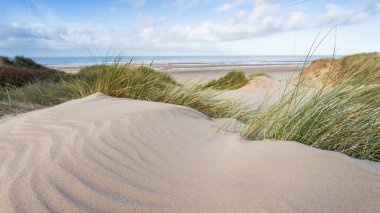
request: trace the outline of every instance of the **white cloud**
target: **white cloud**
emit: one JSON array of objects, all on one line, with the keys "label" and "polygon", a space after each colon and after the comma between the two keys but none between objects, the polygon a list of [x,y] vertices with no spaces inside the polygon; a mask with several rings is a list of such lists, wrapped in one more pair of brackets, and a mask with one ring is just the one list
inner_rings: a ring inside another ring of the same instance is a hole
[{"label": "white cloud", "polygon": [[[64,23],[60,24],[51,24],[41,21],[39,25],[34,20],[29,23],[12,22],[0,25],[0,47],[11,49],[18,45],[22,48],[44,47],[46,49],[86,49],[93,46],[104,47],[116,46],[123,49],[153,49],[184,48],[212,46],[228,41],[235,41],[260,37],[305,28],[314,28],[334,24],[346,25],[359,23],[366,20],[372,14],[368,7],[361,10],[348,9],[334,4],[327,5],[322,13],[320,12],[304,10],[279,4],[274,1],[258,0],[232,0],[217,7],[218,12],[231,11],[224,14],[218,14],[217,18],[182,25],[174,20],[172,16],[148,16],[144,14],[138,16],[139,22],[131,26],[114,27],[89,23],[75,24]],[[175,0],[177,8],[182,10],[190,8],[209,0]],[[372,9],[380,6],[379,2],[371,5]],[[215,5],[211,9],[215,14]],[[123,1],[134,2],[131,0],[119,0]]]},{"label": "white cloud", "polygon": [[151,40],[154,36],[155,32],[155,28],[153,27],[146,27],[141,30],[141,34],[140,34],[143,40]]},{"label": "white cloud", "polygon": [[118,0],[121,2],[125,2],[131,4],[135,6],[141,6],[145,4],[146,2],[146,0]]},{"label": "white cloud", "polygon": [[[227,21],[219,21],[219,22],[210,20],[194,26],[176,26],[171,28],[168,32],[167,39],[188,42],[219,42],[246,39],[263,36],[286,31],[299,29],[305,26],[309,16],[300,11],[291,11],[289,12],[281,11],[281,6],[277,3],[271,3],[265,0],[254,0],[253,5],[252,12],[248,14],[249,19],[245,18],[247,13],[243,10],[237,12]],[[228,5],[239,5],[243,3],[243,1],[235,1]],[[234,6],[227,6],[225,7],[219,7],[220,11],[230,9]]]},{"label": "white cloud", "polygon": [[231,4],[227,3],[226,3],[222,5],[219,6],[219,8],[218,6],[216,10],[219,12],[224,12],[228,11],[232,8]]},{"label": "white cloud", "polygon": [[363,21],[368,20],[366,19],[370,16],[367,12],[363,11],[357,11],[344,8],[334,4],[327,4],[325,8],[325,13],[320,16],[319,26],[329,25],[333,25],[337,24],[342,25],[347,25],[356,24]]},{"label": "white cloud", "polygon": [[212,21],[208,21],[198,26],[193,27],[189,26],[178,26],[174,27],[169,31],[169,35],[168,39],[189,42],[219,42],[237,40],[258,37],[283,31],[288,29],[285,28],[286,23],[283,22],[286,20],[280,17],[268,16],[259,21],[258,21],[253,24],[240,23],[235,20],[225,23],[220,23]]},{"label": "white cloud", "polygon": [[218,6],[216,9],[217,12],[225,12],[235,8],[237,8],[243,4],[244,3],[251,3],[254,1],[252,0],[234,0],[228,3],[224,3]]},{"label": "white cloud", "polygon": [[287,23],[286,27],[292,29],[303,27],[303,26],[308,20],[309,17],[304,12],[298,11],[291,11],[289,15],[289,19]]},{"label": "white cloud", "polygon": [[262,16],[264,16],[274,12],[280,9],[280,5],[277,3],[269,3],[265,0],[256,0],[255,3],[255,5],[250,16],[251,19],[254,20]]},{"label": "white cloud", "polygon": [[235,15],[237,18],[241,18],[245,16],[246,15],[246,11],[242,10],[238,11]]},{"label": "white cloud", "polygon": [[374,14],[378,13],[379,11],[380,13],[380,0],[379,0],[377,1],[376,1],[369,3],[366,9],[366,11],[373,15]]},{"label": "white cloud", "polygon": [[205,0],[176,0],[174,4],[175,7],[179,10],[186,10],[191,8],[197,5],[203,1]]},{"label": "white cloud", "polygon": [[45,48],[56,49],[79,47],[86,47],[96,45],[110,45],[114,36],[111,36],[110,33],[105,33],[101,31],[89,30],[87,26],[66,26],[62,25],[58,26],[52,26],[36,23],[27,24],[13,23],[7,25],[0,25],[0,46],[9,46],[28,43],[28,46],[44,46]]}]

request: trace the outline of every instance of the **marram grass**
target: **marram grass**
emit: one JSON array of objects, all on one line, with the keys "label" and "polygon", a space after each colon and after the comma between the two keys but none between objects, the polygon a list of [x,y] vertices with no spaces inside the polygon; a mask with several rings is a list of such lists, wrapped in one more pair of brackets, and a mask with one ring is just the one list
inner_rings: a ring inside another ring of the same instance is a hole
[{"label": "marram grass", "polygon": [[[342,77],[338,82],[336,78],[329,78],[329,73],[318,89],[305,89],[298,86],[288,94],[283,97],[276,103],[265,109],[257,109],[252,119],[241,134],[247,138],[253,140],[269,139],[295,141],[318,148],[340,152],[355,158],[380,161],[380,102],[378,101],[380,97],[380,87],[377,82],[380,76],[380,72],[375,72],[371,69],[357,66],[350,68],[354,70],[346,70],[351,74]],[[365,66],[373,66],[371,63]]]},{"label": "marram grass", "polygon": [[97,92],[101,92],[110,96],[176,104],[190,107],[206,114],[212,118],[235,118],[245,123],[247,127],[240,133],[246,138],[252,140],[269,139],[295,141],[318,148],[340,152],[352,157],[380,162],[380,86],[378,81],[380,74],[369,67],[377,67],[370,63],[374,60],[369,60],[360,66],[350,66],[346,73],[350,73],[337,78],[332,69],[330,74],[326,75],[319,88],[307,89],[298,84],[295,89],[270,106],[264,104],[256,109],[231,100],[221,100],[218,92],[211,90],[204,90],[199,87],[189,87],[179,84],[168,74],[157,72],[149,68],[131,66],[130,64],[124,65],[117,64],[109,66],[102,65],[86,68],[77,74],[67,79],[56,82],[35,82],[22,87],[2,88],[0,95],[2,100],[12,100],[36,103],[48,106],[52,106],[70,100],[87,96]]},{"label": "marram grass", "polygon": [[210,88],[218,90],[231,90],[240,88],[247,84],[249,80],[244,72],[245,71],[236,70],[228,73],[224,76],[218,79],[213,80],[208,83],[203,87],[206,88]]},{"label": "marram grass", "polygon": [[[371,76],[376,79],[377,83],[380,83],[380,80],[378,74],[380,71],[380,53],[365,53],[363,54],[359,54],[347,56],[339,59],[325,58],[314,61],[314,62],[302,72],[305,73],[301,76],[301,80],[305,85],[309,84],[311,80],[319,80],[326,79],[328,74],[328,83],[332,85],[336,85],[341,83],[342,81],[351,80],[356,83],[360,83],[359,79],[367,78]],[[363,76],[363,73],[365,73],[370,76]]]},{"label": "marram grass", "polygon": [[250,80],[252,80],[257,77],[263,77],[272,78],[269,74],[262,72],[253,72],[248,75],[248,76]]},{"label": "marram grass", "polygon": [[58,83],[50,83],[38,82],[22,87],[16,87],[12,89],[3,90],[1,94],[2,99],[9,98],[13,100],[36,103],[48,106],[53,106],[73,99],[80,98],[99,92],[115,97],[126,98],[183,105],[197,110],[213,118],[229,117],[247,121],[250,115],[248,107],[233,100],[222,100],[218,97],[219,93],[214,91],[205,91],[197,87],[189,87],[178,84],[169,74],[155,71],[149,68],[141,66],[123,65],[117,63],[113,65],[102,65],[85,68],[68,80],[63,80]]}]

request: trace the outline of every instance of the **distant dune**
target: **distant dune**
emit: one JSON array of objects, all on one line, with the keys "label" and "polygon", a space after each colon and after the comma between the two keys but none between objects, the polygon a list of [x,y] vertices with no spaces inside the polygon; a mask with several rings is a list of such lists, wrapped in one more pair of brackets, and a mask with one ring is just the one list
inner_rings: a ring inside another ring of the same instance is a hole
[{"label": "distant dune", "polygon": [[377,212],[380,208],[380,170],[368,162],[356,160],[335,152],[323,151],[293,142],[246,141],[231,133],[216,133],[215,123],[203,114],[187,107],[153,102],[113,98],[97,93],[86,98],[70,101],[60,105],[19,115],[15,117],[0,120],[0,208],[2,212],[158,212],[350,212]]},{"label": "distant dune", "polygon": [[327,78],[333,83],[339,82],[342,78],[343,79],[347,78],[354,73],[351,72],[355,71],[362,70],[368,69],[375,77],[375,72],[380,72],[380,53],[365,53],[361,54],[357,54],[348,56],[338,59],[329,58],[325,58],[319,59],[311,63],[311,65],[304,69],[304,71],[298,76],[293,79],[293,83],[297,82],[300,77],[301,81],[307,84],[316,83],[320,82]]}]

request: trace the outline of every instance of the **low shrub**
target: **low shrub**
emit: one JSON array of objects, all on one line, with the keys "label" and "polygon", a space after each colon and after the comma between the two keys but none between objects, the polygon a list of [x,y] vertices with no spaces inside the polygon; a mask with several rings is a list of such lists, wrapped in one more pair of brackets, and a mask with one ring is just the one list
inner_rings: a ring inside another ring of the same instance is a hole
[{"label": "low shrub", "polygon": [[[297,86],[293,91],[283,97],[277,102],[268,108],[259,108],[254,114],[253,118],[242,133],[243,136],[252,140],[271,139],[278,140],[295,141],[318,148],[340,152],[355,158],[372,160],[373,161],[380,161],[380,87],[377,81],[380,76],[380,72],[375,72],[371,69],[354,66],[346,71],[352,74],[343,77],[337,81],[336,80],[332,86],[328,80],[318,88],[308,89]],[[373,64],[367,64],[370,66],[376,66]]]},{"label": "low shrub", "polygon": [[312,81],[327,82],[327,84],[334,85],[340,84],[343,81],[362,82],[359,80],[368,77],[361,74],[365,73],[371,76],[376,76],[376,82],[380,84],[380,78],[378,74],[380,71],[380,53],[362,53],[364,54],[359,54],[347,56],[339,59],[325,58],[314,61],[311,65],[301,72],[297,79],[299,78],[301,82],[305,85]]},{"label": "low shrub", "polygon": [[26,85],[37,81],[52,82],[57,82],[63,78],[69,78],[69,76],[63,72],[48,68],[43,66],[36,63],[32,60],[24,57],[17,56],[13,61],[6,57],[0,57],[0,87],[9,86],[14,86],[18,87]]},{"label": "low shrub", "polygon": [[224,76],[218,79],[214,80],[211,81],[204,86],[204,88],[210,88],[218,90],[230,90],[237,89],[245,85],[249,82],[249,80],[246,75],[243,71],[236,70],[230,72]]},{"label": "low shrub", "polygon": [[263,77],[272,78],[269,74],[262,72],[252,72],[254,73],[250,73],[248,77],[249,77],[250,80],[252,80],[257,77]]},{"label": "low shrub", "polygon": [[201,88],[193,87],[186,87],[175,82],[175,81],[168,73],[157,72],[152,69],[144,67],[136,67],[129,65],[104,65],[88,67],[83,69],[71,79],[67,80],[63,80],[57,83],[40,82],[13,89],[8,91],[3,90],[0,94],[0,98],[4,99],[8,98],[15,100],[35,103],[50,106],[62,103],[73,99],[80,98],[99,92],[115,97],[127,98],[150,101],[168,103],[187,106],[204,113],[213,118],[232,117],[246,121],[249,119],[248,107],[232,100],[222,100],[216,97],[220,94],[212,91],[205,91]]}]

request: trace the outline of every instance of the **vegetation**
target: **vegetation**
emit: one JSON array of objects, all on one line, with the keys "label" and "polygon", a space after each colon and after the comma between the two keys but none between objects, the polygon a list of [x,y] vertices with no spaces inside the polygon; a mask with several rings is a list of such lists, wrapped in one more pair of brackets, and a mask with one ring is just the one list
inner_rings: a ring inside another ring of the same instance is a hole
[{"label": "vegetation", "polygon": [[[309,67],[305,69],[300,77],[300,81],[307,83],[314,80],[321,81],[328,79],[329,84],[335,85],[341,83],[342,80],[346,80],[347,78],[351,78],[355,75],[355,77],[362,78],[362,72],[372,76],[376,76],[380,71],[380,53],[362,53],[364,54],[359,54],[348,56],[338,59],[327,58],[318,60],[313,62]],[[380,78],[377,77],[376,81],[380,84]]]},{"label": "vegetation", "polygon": [[[379,82],[380,72],[377,68],[379,60],[376,55],[368,59],[368,55],[359,55],[360,63],[350,56],[340,62],[342,68],[329,70],[326,74],[320,76],[322,84],[316,88],[308,89],[299,84],[290,93],[285,95],[276,103],[255,109],[233,101],[219,98],[219,92],[196,87],[188,87],[177,83],[170,75],[145,67],[136,67],[129,64],[125,65],[118,64],[94,66],[82,69],[79,73],[57,81],[41,81],[33,82],[21,87],[10,86],[2,87],[0,94],[0,99],[39,104],[46,106],[52,106],[72,99],[84,97],[97,92],[101,92],[110,96],[160,102],[182,105],[190,107],[204,113],[213,118],[225,117],[238,119],[247,125],[241,134],[246,138],[252,140],[269,139],[295,141],[318,148],[340,152],[355,158],[380,161],[380,86]],[[209,83],[204,87],[218,89],[229,89],[238,88],[247,83],[248,79],[242,71],[234,71],[219,79]],[[2,107],[7,110],[11,110],[7,105]],[[321,64],[325,63],[327,59],[323,59]],[[261,76],[255,73],[253,77]]]},{"label": "vegetation", "polygon": [[231,90],[240,88],[245,85],[249,82],[249,80],[246,75],[243,71],[236,70],[230,72],[224,76],[218,79],[214,80],[211,81],[204,86],[204,88],[210,88],[218,90]]},{"label": "vegetation", "polygon": [[269,74],[262,72],[254,72],[249,74],[249,79],[252,80],[257,77],[263,77],[272,78]]},{"label": "vegetation", "polygon": [[62,72],[52,69],[43,66],[36,63],[32,60],[24,57],[18,56],[13,60],[9,59],[10,58],[0,56],[0,86],[4,87],[4,86],[8,85],[17,86],[23,86],[33,82],[39,81],[48,82],[57,82],[63,78],[68,78],[69,76]]},{"label": "vegetation", "polygon": [[[268,108],[257,109],[253,118],[242,133],[243,136],[251,140],[270,139],[295,141],[318,148],[341,152],[352,157],[376,161],[380,161],[380,102],[378,101],[380,97],[380,86],[377,81],[380,76],[380,71],[374,72],[373,68],[378,61],[369,63],[361,64],[361,67],[351,66],[349,70],[345,71],[351,75],[345,75],[338,80],[331,79],[328,74],[319,89],[306,90],[298,86],[289,94],[281,98],[279,101]],[[332,86],[329,84],[333,82]]]},{"label": "vegetation", "polygon": [[17,115],[17,114],[35,110],[38,109],[43,108],[43,106],[33,104],[29,104],[18,102],[11,101],[13,102],[5,101],[0,101],[0,118],[7,115]]},{"label": "vegetation", "polygon": [[13,100],[36,103],[48,106],[52,106],[70,100],[87,96],[97,92],[101,92],[110,96],[168,103],[182,105],[190,107],[204,113],[213,118],[224,117],[236,117],[242,120],[248,120],[249,113],[245,112],[247,108],[234,101],[228,100],[221,100],[215,97],[219,94],[211,91],[204,91],[200,88],[190,88],[180,85],[167,73],[157,72],[152,69],[145,67],[136,67],[129,64],[125,65],[116,64],[112,65],[107,65],[94,66],[82,69],[79,73],[74,75],[68,80],[62,80],[58,82],[41,82],[29,84],[23,87],[15,87],[1,92],[0,98],[4,99],[8,97]]},{"label": "vegetation", "polygon": [[16,113],[21,112],[17,109],[19,108],[14,107],[2,102],[0,102],[0,117],[2,117],[2,116]]}]

